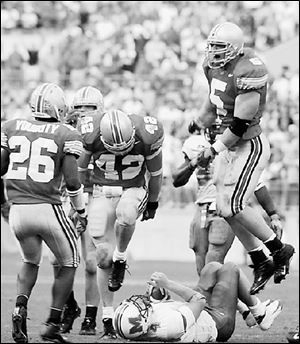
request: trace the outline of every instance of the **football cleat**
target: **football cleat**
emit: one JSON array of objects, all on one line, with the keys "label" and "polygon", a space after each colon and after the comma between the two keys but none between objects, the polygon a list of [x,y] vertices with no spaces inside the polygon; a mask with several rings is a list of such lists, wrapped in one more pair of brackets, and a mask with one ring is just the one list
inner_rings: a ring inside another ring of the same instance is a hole
[{"label": "football cleat", "polygon": [[273,323],[276,317],[281,313],[282,309],[282,305],[279,300],[277,300],[270,302],[266,307],[265,314],[261,316],[256,316],[255,318],[261,330],[265,331],[269,329]]},{"label": "football cleat", "polygon": [[293,246],[288,244],[284,244],[282,248],[271,255],[273,255],[273,261],[275,265],[274,279],[274,283],[277,284],[281,283],[281,282],[289,272],[289,268],[290,262],[294,253],[295,253],[295,250]]},{"label": "football cleat", "polygon": [[90,317],[85,317],[84,320],[81,325],[81,329],[79,333],[81,335],[96,335],[96,323],[95,319],[94,319]]},{"label": "football cleat", "polygon": [[125,272],[127,265],[126,266],[126,261],[116,260],[116,261],[112,263],[112,267],[111,271],[109,275],[108,285],[108,289],[113,292],[114,292],[120,289],[123,283]]},{"label": "football cleat", "polygon": [[80,316],[81,312],[81,310],[80,308],[76,303],[76,307],[70,307],[66,305],[64,307],[62,315],[61,326],[61,332],[64,333],[69,333],[72,328],[74,322],[76,318]]},{"label": "football cleat", "polygon": [[[249,309],[247,310],[245,310],[242,314],[243,319],[248,327],[251,328],[252,328],[258,325],[256,320],[255,318]],[[262,303],[266,306],[267,306],[272,302],[269,299],[263,302]]]},{"label": "football cleat", "polygon": [[297,329],[293,331],[289,331],[287,337],[288,342],[291,343],[299,343],[299,328],[297,328]]},{"label": "football cleat", "polygon": [[102,339],[116,339],[117,337],[116,331],[115,330],[113,326],[112,319],[110,318],[105,318],[102,320],[103,326],[103,332],[101,336],[99,337]]},{"label": "football cleat", "polygon": [[265,285],[274,273],[274,263],[269,259],[268,259],[263,262],[258,265],[258,266],[253,265],[249,266],[255,270],[253,270],[254,276],[254,280],[253,284],[250,289],[250,294],[253,295],[257,293],[264,288]]},{"label": "football cleat", "polygon": [[70,343],[67,339],[67,338],[62,336],[61,333],[59,324],[49,323],[45,323],[40,333],[40,335],[43,340],[58,343]]},{"label": "football cleat", "polygon": [[18,343],[26,343],[28,342],[27,329],[26,318],[27,320],[27,309],[23,306],[19,306],[21,307],[15,307],[14,311],[12,315],[12,336],[15,342]]}]

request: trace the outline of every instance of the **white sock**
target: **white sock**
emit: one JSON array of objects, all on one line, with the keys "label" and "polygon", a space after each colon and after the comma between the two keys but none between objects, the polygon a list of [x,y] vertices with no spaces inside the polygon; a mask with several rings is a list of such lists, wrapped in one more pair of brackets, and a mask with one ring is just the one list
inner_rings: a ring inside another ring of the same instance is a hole
[{"label": "white sock", "polygon": [[265,314],[265,311],[266,307],[257,297],[257,302],[255,306],[250,306],[248,307],[251,312],[252,313],[254,317],[260,316]]},{"label": "white sock", "polygon": [[112,319],[114,314],[114,310],[112,306],[108,307],[102,307],[102,319],[109,318],[111,318]]},{"label": "white sock", "polygon": [[238,300],[237,309],[239,312],[239,313],[243,315],[243,314],[245,311],[249,311],[249,309],[247,305],[240,300]]},{"label": "white sock", "polygon": [[125,261],[127,260],[127,251],[122,252],[118,251],[117,247],[116,247],[113,253],[113,258],[112,258],[115,263],[116,260],[120,260]]}]

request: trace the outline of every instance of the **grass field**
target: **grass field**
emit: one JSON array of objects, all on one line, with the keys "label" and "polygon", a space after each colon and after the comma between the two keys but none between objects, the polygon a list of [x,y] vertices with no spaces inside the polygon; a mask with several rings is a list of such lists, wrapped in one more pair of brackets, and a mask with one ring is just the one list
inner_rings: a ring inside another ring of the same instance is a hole
[{"label": "grass field", "polygon": [[[299,267],[297,254],[293,262],[290,274],[280,285],[275,285],[271,279],[264,290],[259,294],[260,300],[271,299],[280,299],[283,304],[283,310],[269,331],[263,332],[259,328],[249,329],[238,313],[237,315],[236,330],[228,343],[287,343],[286,335],[289,330],[295,329],[299,322]],[[171,278],[192,286],[196,281],[196,274],[194,261],[169,261],[165,259],[155,260],[141,260],[139,251],[128,260],[131,275],[126,273],[124,286],[115,295],[114,307],[118,305],[123,299],[133,294],[144,293],[146,286],[146,280],[153,271],[163,271]],[[1,343],[11,343],[11,313],[14,307],[16,292],[16,276],[21,263],[19,253],[10,248],[14,244],[6,230],[2,227],[1,239]],[[188,234],[181,238],[171,234],[174,228],[185,226],[189,223],[191,216],[191,211],[175,211],[171,214],[169,210],[167,212],[161,211],[157,217],[157,221],[153,222],[148,221],[144,228],[139,228],[135,236],[135,240],[142,240],[146,243],[142,250],[155,251],[161,250],[160,244],[163,239],[161,235],[163,229],[168,233],[164,240],[172,238],[174,254],[178,252],[180,258],[179,246],[182,251],[187,250],[187,244]],[[39,334],[42,322],[46,320],[49,310],[51,286],[53,279],[52,269],[46,256],[41,265],[39,276],[28,305],[28,326],[29,342],[34,343],[42,343]],[[85,310],[84,299],[84,272],[82,263],[78,269],[74,288],[76,297],[82,310],[82,317],[75,320],[74,327],[68,338],[75,343],[104,343],[99,335],[102,330],[101,321],[101,306],[98,313],[97,321],[98,327],[96,336],[82,336],[78,334]],[[252,282],[252,270],[243,264],[242,268]],[[288,241],[294,244],[298,252],[298,240],[291,241],[289,236]],[[293,219],[293,226],[286,226],[297,230],[299,226]],[[110,342],[122,343],[127,341],[119,339]],[[159,237],[158,241],[153,240],[155,236]],[[157,247],[153,247],[157,241]]]}]

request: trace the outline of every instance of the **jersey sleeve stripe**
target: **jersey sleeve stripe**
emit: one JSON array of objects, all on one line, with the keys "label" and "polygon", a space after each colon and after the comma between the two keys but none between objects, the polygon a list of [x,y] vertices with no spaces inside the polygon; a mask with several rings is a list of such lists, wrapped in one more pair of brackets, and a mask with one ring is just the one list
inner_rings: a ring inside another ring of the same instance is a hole
[{"label": "jersey sleeve stripe", "polygon": [[64,151],[65,153],[69,153],[78,155],[82,155],[81,154],[83,150],[83,147],[82,142],[78,141],[67,141],[69,142],[65,142]]},{"label": "jersey sleeve stripe", "polygon": [[160,176],[162,174],[163,170],[161,168],[160,170],[151,172],[149,172],[152,177]]},{"label": "jersey sleeve stripe", "polygon": [[147,156],[146,155],[146,160],[151,160],[160,154],[162,150],[161,146],[159,149],[152,154]]},{"label": "jersey sleeve stripe", "polygon": [[240,88],[245,88],[260,87],[264,86],[268,79],[268,74],[267,74],[262,77],[258,78],[237,78],[237,86]]}]

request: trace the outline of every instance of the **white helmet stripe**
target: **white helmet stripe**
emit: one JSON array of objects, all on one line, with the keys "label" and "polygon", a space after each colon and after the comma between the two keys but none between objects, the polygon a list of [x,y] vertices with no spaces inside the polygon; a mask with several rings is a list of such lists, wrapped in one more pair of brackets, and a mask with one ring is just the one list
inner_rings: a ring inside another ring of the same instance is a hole
[{"label": "white helmet stripe", "polygon": [[113,137],[114,142],[118,144],[122,143],[123,142],[120,125],[117,115],[117,110],[116,112],[115,110],[110,112],[110,120],[111,130]]}]

